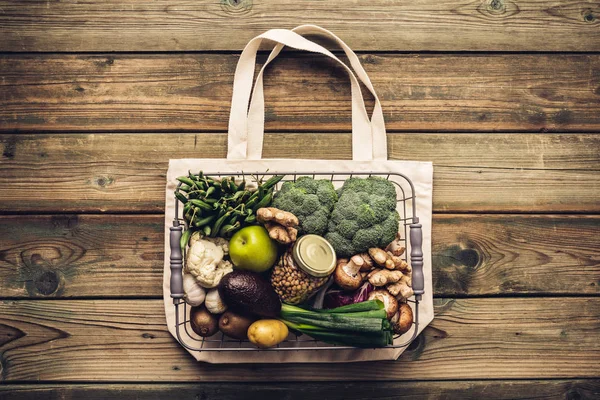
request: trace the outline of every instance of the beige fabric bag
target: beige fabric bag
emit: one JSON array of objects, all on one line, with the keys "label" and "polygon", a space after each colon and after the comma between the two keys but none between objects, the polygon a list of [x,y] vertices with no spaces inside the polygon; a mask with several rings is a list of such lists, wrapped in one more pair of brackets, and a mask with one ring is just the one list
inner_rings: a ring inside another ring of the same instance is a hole
[{"label": "beige fabric bag", "polygon": [[[173,193],[177,183],[176,178],[191,171],[217,172],[223,174],[236,174],[242,171],[296,172],[300,175],[319,172],[347,175],[358,172],[402,174],[412,181],[417,198],[405,201],[409,208],[415,200],[416,214],[422,227],[422,248],[423,252],[424,294],[419,305],[419,333],[433,320],[431,252],[432,163],[422,162],[387,160],[387,147],[385,127],[380,102],[369,79],[358,58],[346,44],[328,30],[312,25],[303,25],[292,30],[276,29],[268,31],[251,40],[241,54],[235,74],[233,94],[229,125],[228,150],[227,159],[182,159],[170,160],[167,176],[165,214],[164,300],[168,330],[176,337],[175,308],[170,293],[170,249],[169,236],[175,214]],[[321,54],[331,58],[342,65],[349,75],[352,89],[352,160],[261,159],[264,133],[264,115],[263,74],[266,67],[280,52],[284,46]],[[404,348],[279,351],[274,349],[258,351],[204,351],[188,350],[197,360],[214,363],[345,362],[383,360],[395,360],[404,350]],[[356,75],[375,98],[375,105],[371,120],[366,111],[359,84],[352,70],[325,48],[304,38],[306,34],[324,36],[338,43],[345,52]],[[253,92],[252,86],[255,69],[256,52],[264,38],[277,43],[257,77]],[[395,340],[396,345],[411,337],[412,331]],[[219,347],[219,343],[204,344],[205,349]],[[184,320],[183,307],[179,307],[179,322]],[[398,207],[401,217],[407,217],[406,211],[399,205]],[[198,342],[184,339],[187,345],[198,346]],[[244,344],[247,349],[253,346]]]}]

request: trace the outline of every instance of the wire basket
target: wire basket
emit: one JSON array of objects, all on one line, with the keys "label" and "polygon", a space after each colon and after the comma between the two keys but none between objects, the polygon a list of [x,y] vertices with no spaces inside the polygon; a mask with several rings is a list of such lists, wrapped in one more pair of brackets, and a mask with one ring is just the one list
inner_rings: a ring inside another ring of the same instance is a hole
[{"label": "wire basket", "polygon": [[[293,181],[302,176],[308,176],[314,179],[329,179],[337,190],[346,179],[357,176],[362,177],[377,176],[385,178],[396,186],[397,200],[397,210],[400,215],[399,233],[406,250],[402,259],[411,265],[413,273],[412,278],[414,296],[407,300],[413,311],[414,318],[411,329],[404,334],[394,336],[394,343],[385,348],[400,348],[408,346],[417,336],[419,324],[419,303],[424,292],[422,241],[422,232],[416,212],[416,196],[414,186],[408,177],[399,173],[365,172],[344,173],[322,172],[278,172],[204,173],[205,176],[219,179],[225,176],[244,179],[254,176],[263,176],[267,178],[277,175],[284,175],[283,179],[275,186],[275,191],[279,190],[284,182]],[[269,349],[260,349],[247,340],[239,340],[227,337],[220,332],[213,336],[206,338],[196,335],[190,327],[190,308],[183,299],[183,261],[185,254],[182,254],[179,242],[184,229],[188,229],[187,222],[179,216],[179,202],[174,196],[175,206],[173,225],[170,229],[170,261],[171,277],[170,281],[171,295],[175,309],[175,327],[177,339],[182,346],[193,351],[292,351],[353,349],[355,347],[328,344],[311,338],[306,335],[297,335],[292,333],[276,347]]]}]

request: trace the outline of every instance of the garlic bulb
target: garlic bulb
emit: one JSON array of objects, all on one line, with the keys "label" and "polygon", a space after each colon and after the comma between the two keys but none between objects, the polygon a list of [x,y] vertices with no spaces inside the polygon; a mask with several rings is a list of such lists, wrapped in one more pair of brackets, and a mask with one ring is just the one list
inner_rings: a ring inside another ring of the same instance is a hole
[{"label": "garlic bulb", "polygon": [[222,313],[227,310],[227,305],[223,302],[219,294],[218,289],[212,289],[207,292],[206,298],[205,305],[208,311],[213,314],[218,314]]},{"label": "garlic bulb", "polygon": [[206,293],[205,288],[201,287],[193,276],[189,274],[185,274],[183,280],[183,286],[185,295],[184,298],[187,303],[192,306],[199,306],[204,302]]}]

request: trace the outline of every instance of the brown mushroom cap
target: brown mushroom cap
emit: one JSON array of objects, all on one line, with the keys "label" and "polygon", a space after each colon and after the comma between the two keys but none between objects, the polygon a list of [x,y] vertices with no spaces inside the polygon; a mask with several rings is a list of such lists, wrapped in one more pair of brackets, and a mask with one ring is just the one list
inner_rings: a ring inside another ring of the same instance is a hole
[{"label": "brown mushroom cap", "polygon": [[387,290],[382,289],[380,290],[375,290],[369,294],[368,300],[379,300],[383,302],[387,315],[387,319],[390,320],[392,319],[398,310],[398,302],[395,297],[390,294]]},{"label": "brown mushroom cap", "polygon": [[347,259],[339,259],[336,268],[334,272],[334,279],[336,284],[345,290],[355,290],[359,288],[362,283],[363,278],[360,272],[360,266],[357,266]]},{"label": "brown mushroom cap", "polygon": [[[393,329],[396,334],[404,334],[410,330],[413,322],[413,313],[411,307],[406,303],[401,303],[399,307],[397,315],[398,315],[397,321],[392,324]],[[393,320],[397,318],[394,316]]]}]

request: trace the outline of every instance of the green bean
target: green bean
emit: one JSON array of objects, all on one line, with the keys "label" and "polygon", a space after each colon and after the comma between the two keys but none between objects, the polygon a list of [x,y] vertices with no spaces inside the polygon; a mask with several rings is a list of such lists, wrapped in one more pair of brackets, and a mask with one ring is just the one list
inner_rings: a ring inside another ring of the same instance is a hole
[{"label": "green bean", "polygon": [[220,230],[221,227],[224,223],[226,219],[230,216],[230,212],[228,211],[216,220],[216,221],[212,227],[211,236],[212,237],[216,236],[216,235]]},{"label": "green bean", "polygon": [[220,229],[219,234],[220,236],[224,236],[235,231],[236,230],[240,228],[241,224],[238,222],[234,223],[236,224],[231,224],[225,225]]},{"label": "green bean", "polygon": [[254,206],[259,200],[259,199],[256,195],[256,197],[250,199],[245,203],[247,208],[250,208]]},{"label": "green bean", "polygon": [[185,204],[183,210],[184,215],[188,212],[189,212],[192,206],[189,202]]},{"label": "green bean", "polygon": [[211,211],[213,210],[213,206],[201,200],[197,199],[188,200],[191,202],[191,203],[199,208],[204,210]]},{"label": "green bean", "polygon": [[204,225],[203,232],[205,236],[209,236],[211,232],[211,227],[208,225],[206,225],[205,227]]},{"label": "green bean", "polygon": [[237,201],[241,199],[246,192],[244,191],[237,191],[231,198],[232,201]]},{"label": "green bean", "polygon": [[194,181],[191,179],[184,176],[182,176],[177,178],[178,181],[191,187],[194,186]]},{"label": "green bean", "polygon": [[240,216],[234,212],[230,217],[228,221],[228,224],[232,225],[233,224],[238,221],[238,220]]},{"label": "green bean", "polygon": [[229,182],[227,177],[223,177],[225,178],[222,178],[220,184],[221,182],[221,189],[225,192],[229,192]]},{"label": "green bean", "polygon": [[232,177],[231,177],[229,185],[230,188],[232,193],[234,193],[238,191],[239,189],[237,185],[235,183],[235,179]]},{"label": "green bean", "polygon": [[214,204],[217,204],[219,200],[212,198],[204,198],[203,200],[205,203],[212,204],[214,209]]},{"label": "green bean", "polygon": [[187,185],[183,184],[179,187],[179,190],[187,193],[188,192],[191,190],[191,187]]},{"label": "green bean", "polygon": [[199,227],[205,226],[206,225],[212,222],[218,216],[214,215],[210,215],[201,219],[196,219],[195,223],[194,221],[194,226]]},{"label": "green bean", "polygon": [[248,215],[244,220],[244,222],[249,224],[252,223],[256,222],[256,216],[254,215]]},{"label": "green bean", "polygon": [[256,212],[259,208],[266,207],[271,204],[272,198],[272,188],[257,204],[252,207],[252,211]]},{"label": "green bean", "polygon": [[177,191],[175,192],[175,196],[181,203],[186,204],[188,201],[187,197],[181,193]]},{"label": "green bean", "polygon": [[283,179],[284,175],[276,175],[268,179],[264,184],[260,185],[266,189],[269,189],[275,185],[280,181]]},{"label": "green bean", "polygon": [[208,188],[206,192],[206,197],[210,197],[214,192],[215,194],[216,188],[213,186],[212,186]]},{"label": "green bean", "polygon": [[180,239],[180,246],[182,250],[183,251],[184,251],[191,236],[192,231],[189,228],[188,230],[184,230],[184,231]]},{"label": "green bean", "polygon": [[245,180],[241,180],[243,181],[237,186],[237,190],[240,191],[244,190],[246,182]]}]

